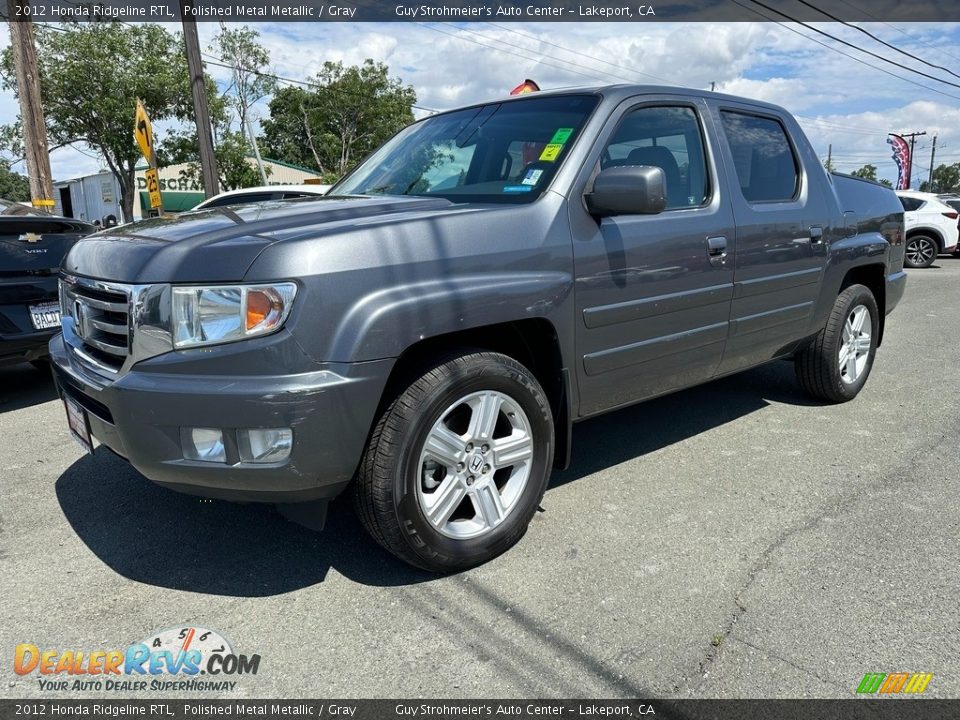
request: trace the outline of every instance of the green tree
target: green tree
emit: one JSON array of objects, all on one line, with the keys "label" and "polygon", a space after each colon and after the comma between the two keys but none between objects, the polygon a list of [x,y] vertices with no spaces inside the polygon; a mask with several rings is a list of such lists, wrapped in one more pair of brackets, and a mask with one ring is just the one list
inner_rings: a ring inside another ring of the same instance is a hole
[{"label": "green tree", "polygon": [[[275,89],[277,81],[263,75],[268,72],[269,52],[257,42],[259,33],[246,27],[232,30],[224,27],[209,49],[219,54],[221,60],[209,61],[222,64],[231,70],[231,79],[222,94],[212,83],[208,84],[208,95],[214,140],[214,150],[220,183],[224,191],[261,184],[260,172],[250,160],[252,152],[247,125],[253,105]],[[199,182],[202,176],[199,160],[199,150],[195,129],[187,126],[170,133],[162,144],[162,156],[167,163],[187,164],[187,168],[181,171],[182,177]],[[265,168],[266,176],[270,175],[270,168]]]},{"label": "green tree", "polygon": [[[132,135],[136,98],[142,99],[153,122],[192,117],[186,62],[181,39],[157,24],[125,25],[115,21],[37,28],[38,62],[45,113],[52,147],[76,144],[88,145],[99,153],[120,185],[122,211],[126,219],[131,219],[135,192],[135,167],[142,157]],[[10,47],[4,49],[0,69],[4,87],[16,89]]]},{"label": "green tree", "polygon": [[822,161],[823,165],[827,172],[833,172],[836,170],[835,163],[829,158]]},{"label": "green tree", "polygon": [[224,65],[229,66],[232,78],[224,93],[241,132],[247,132],[250,110],[256,103],[276,90],[277,80],[269,75],[269,51],[257,42],[260,33],[245,26],[235,29],[229,29],[224,26],[210,49],[218,53]]},{"label": "green tree", "polygon": [[[230,190],[262,184],[258,169],[250,161],[250,146],[246,136],[242,132],[226,130],[224,120],[214,121],[215,133],[215,152],[219,180],[223,190]],[[202,184],[202,174],[199,159],[199,148],[195,131],[182,130],[170,134],[163,143],[162,156],[166,164],[186,164],[187,166],[180,174],[185,178]],[[269,178],[270,172],[269,167],[264,169]]]},{"label": "green tree", "polygon": [[929,182],[925,181],[920,184],[920,190],[926,192],[935,192],[939,193],[956,192],[960,192],[960,163],[955,163],[950,165],[942,164],[934,169],[932,177],[932,187]]},{"label": "green tree", "polygon": [[867,164],[857,170],[854,170],[851,175],[869,180],[876,181],[877,179],[877,167],[871,164]]},{"label": "green tree", "polygon": [[412,106],[416,101],[415,91],[397,78],[390,78],[387,65],[367,59],[362,66],[345,67],[341,62],[326,62],[312,83],[312,89],[284,88],[276,92],[270,102],[270,118],[263,121],[264,141],[270,156],[318,169],[325,176],[339,176],[351,169],[361,159],[401,128],[413,121]]},{"label": "green tree", "polygon": [[893,183],[889,180],[884,178],[879,180],[880,184],[881,184],[889,188],[893,188]]},{"label": "green tree", "polygon": [[9,160],[0,158],[0,199],[19,202],[24,201],[30,201],[31,197],[29,182],[27,177],[11,170],[11,164]]}]

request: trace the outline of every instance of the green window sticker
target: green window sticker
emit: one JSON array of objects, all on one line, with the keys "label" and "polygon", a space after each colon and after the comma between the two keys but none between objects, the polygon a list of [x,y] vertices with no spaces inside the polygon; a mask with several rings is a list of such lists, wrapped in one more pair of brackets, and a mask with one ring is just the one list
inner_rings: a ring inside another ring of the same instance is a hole
[{"label": "green window sticker", "polygon": [[565,144],[572,134],[574,130],[573,128],[558,128],[550,141],[550,144],[557,144],[561,145]]}]

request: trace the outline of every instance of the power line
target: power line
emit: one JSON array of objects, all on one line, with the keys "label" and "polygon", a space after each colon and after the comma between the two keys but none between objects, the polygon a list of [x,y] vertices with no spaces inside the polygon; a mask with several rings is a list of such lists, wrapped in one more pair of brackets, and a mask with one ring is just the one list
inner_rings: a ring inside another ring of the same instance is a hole
[{"label": "power line", "polygon": [[571,49],[527,33],[521,32],[495,23],[487,22],[487,24],[499,29],[560,49],[566,52],[586,58],[622,70],[629,72],[661,82],[665,84],[672,84],[672,82],[654,75],[620,65],[586,53]]},{"label": "power line", "polygon": [[960,95],[955,95],[896,74],[886,69],[879,67],[846,52],[807,35],[781,21],[776,20],[751,7],[746,5],[738,0],[729,0],[735,4],[765,19],[778,25],[787,30],[834,52],[849,58],[861,64],[910,84],[953,99],[960,100]]},{"label": "power line", "polygon": [[[915,40],[914,36],[877,16],[872,14],[863,8],[846,0],[838,0],[842,3],[860,12],[864,15],[892,29],[911,40]],[[950,53],[945,49],[941,47],[936,47],[923,43],[924,47],[934,50],[954,59],[960,61],[960,56],[954,55]]]},{"label": "power line", "polygon": [[825,131],[848,135],[857,135],[867,137],[886,136],[889,131],[871,130],[855,130],[845,127],[820,123],[814,119],[804,118],[794,115],[801,124],[814,125],[818,130]]},{"label": "power line", "polygon": [[888,134],[888,130],[840,123],[820,118],[812,118],[795,114],[796,118],[806,121],[846,130],[854,131],[858,133],[867,134]]},{"label": "power line", "polygon": [[[368,97],[361,93],[352,92],[339,88],[324,85],[315,81],[299,80],[282,76],[277,74],[244,67],[240,67],[239,70],[252,74],[273,79],[302,87],[323,88],[340,94],[363,98]],[[223,62],[223,59],[208,52],[203,52],[206,64],[233,70],[236,66]],[[411,103],[411,107],[417,109],[432,113],[437,113],[442,111]]]},{"label": "power line", "polygon": [[835,21],[839,22],[860,32],[866,35],[875,41],[905,56],[920,62],[926,65],[946,72],[951,75],[960,79],[960,75],[954,72],[947,67],[930,62],[918,56],[904,50],[880,38],[864,28],[849,22],[842,20],[836,16],[822,9],[815,6],[806,0],[796,0],[800,3],[817,11]]},{"label": "power line", "polygon": [[955,83],[907,66],[887,58],[881,55],[819,29],[807,23],[800,21],[781,11],[767,5],[759,0],[749,0],[755,4],[760,6],[806,28],[851,48],[857,50],[896,67],[956,88],[960,88],[960,84]]},{"label": "power line", "polygon": [[[446,35],[462,41],[470,42],[479,46],[505,53],[551,67],[595,81],[602,78],[597,75],[604,75],[628,82],[635,82],[629,78],[625,78],[606,71],[601,71],[550,56],[543,56],[576,67],[587,69],[591,74],[577,71],[567,67],[546,62],[542,58],[532,57],[477,41],[459,34],[455,34],[424,23],[414,23],[429,30]],[[467,32],[486,39],[509,45],[509,43],[499,40],[462,28],[457,28],[463,32]]]},{"label": "power line", "polygon": [[[323,87],[337,93],[358,97],[367,97],[362,94],[348,91],[341,88],[335,88],[323,85],[314,81],[300,80],[282,76],[275,73],[267,72],[239,66],[238,70],[259,76],[268,77],[283,82],[303,87]],[[224,62],[222,58],[209,52],[201,52],[206,64],[233,70],[235,66]],[[73,31],[67,28],[46,24],[36,23],[42,27],[56,31],[68,33]],[[442,111],[415,104],[411,104],[412,108],[432,113],[437,113]],[[131,23],[121,23],[129,25]]]}]

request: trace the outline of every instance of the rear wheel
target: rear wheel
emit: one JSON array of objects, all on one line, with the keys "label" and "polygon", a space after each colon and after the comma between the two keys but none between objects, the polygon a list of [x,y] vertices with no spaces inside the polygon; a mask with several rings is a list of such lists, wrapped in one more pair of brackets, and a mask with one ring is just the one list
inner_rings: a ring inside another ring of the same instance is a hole
[{"label": "rear wheel", "polygon": [[907,268],[926,268],[931,266],[936,258],[939,251],[939,245],[935,238],[924,234],[917,234],[909,237],[906,244],[904,264]]},{"label": "rear wheel", "polygon": [[845,402],[856,397],[869,376],[875,356],[879,327],[879,313],[875,298],[868,288],[858,284],[844,289],[837,298],[826,325],[809,345],[798,353],[795,360],[797,378],[804,390],[815,397],[833,402]]},{"label": "rear wheel", "polygon": [[354,496],[358,514],[370,534],[389,551],[412,565],[436,572],[451,572],[478,565],[504,552],[522,537],[545,491],[553,456],[553,420],[547,397],[532,373],[513,359],[496,353],[477,352],[461,354],[426,371],[400,393],[377,422],[358,474]]}]

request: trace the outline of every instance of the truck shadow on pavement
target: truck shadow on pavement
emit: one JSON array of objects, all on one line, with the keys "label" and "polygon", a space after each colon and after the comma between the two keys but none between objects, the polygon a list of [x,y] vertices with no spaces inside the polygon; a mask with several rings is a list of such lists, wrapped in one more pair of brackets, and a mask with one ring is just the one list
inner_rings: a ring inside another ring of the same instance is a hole
[{"label": "truck shadow on pavement", "polygon": [[[154,485],[107,449],[101,448],[92,456],[85,456],[68,468],[56,482],[56,493],[64,515],[82,541],[111,569],[132,580],[160,587],[226,596],[266,597],[298,590],[324,581],[330,568],[356,582],[376,586],[412,585],[434,579],[434,575],[411,568],[384,551],[368,537],[344,497],[331,504],[326,529],[319,534],[285,520],[271,506],[231,503],[180,494]],[[777,363],[584,422],[575,427],[573,463],[568,470],[555,473],[550,487],[556,487],[727,423],[768,406],[770,401],[812,405],[794,383],[792,364]]]},{"label": "truck shadow on pavement", "polygon": [[799,406],[820,407],[828,404],[805,395],[796,382],[793,362],[778,361],[685,390],[632,406],[576,424],[573,431],[573,451],[570,468],[554,473],[549,487],[557,487],[596,472],[671,445],[765,408],[773,402]]},{"label": "truck shadow on pavement", "polygon": [[40,370],[26,363],[0,368],[0,414],[30,407],[48,402],[57,398],[57,394],[50,370]]}]

